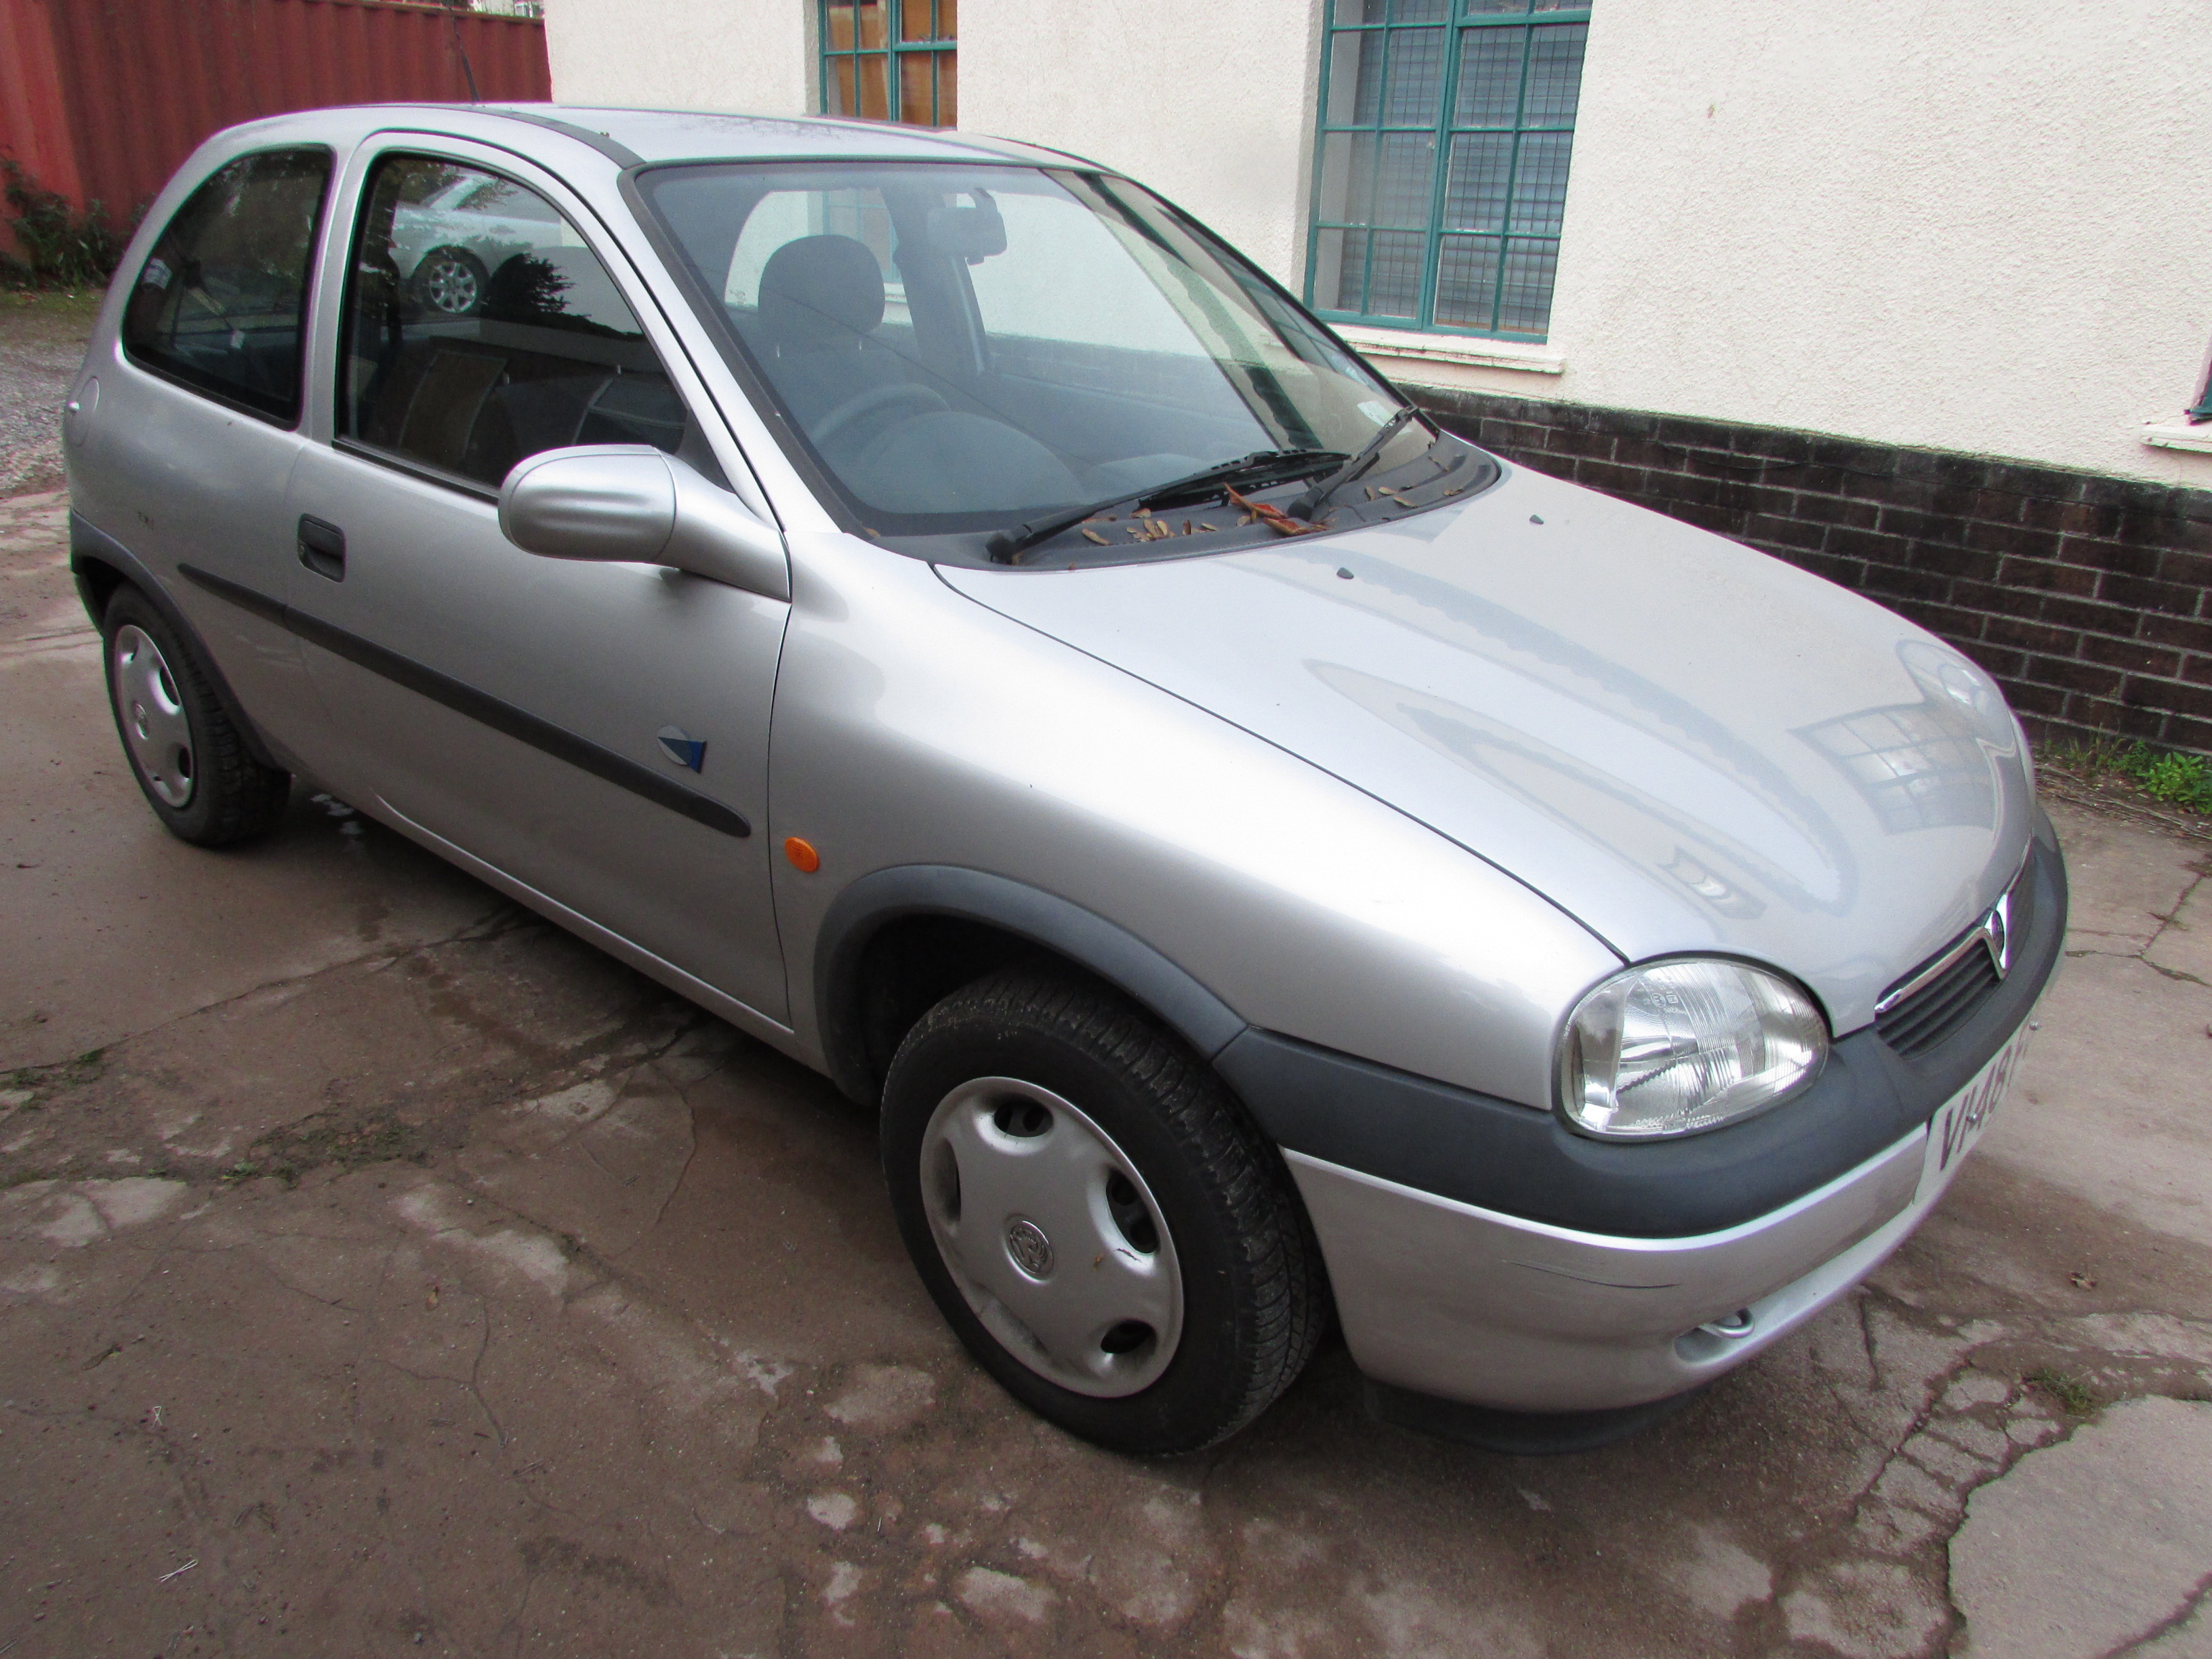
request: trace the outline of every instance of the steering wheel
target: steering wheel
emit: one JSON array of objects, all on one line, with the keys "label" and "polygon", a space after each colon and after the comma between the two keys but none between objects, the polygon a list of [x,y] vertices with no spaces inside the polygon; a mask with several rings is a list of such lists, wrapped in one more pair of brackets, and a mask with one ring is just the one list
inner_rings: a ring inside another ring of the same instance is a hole
[{"label": "steering wheel", "polygon": [[810,435],[817,446],[826,445],[833,437],[866,417],[895,406],[911,405],[915,414],[949,410],[950,404],[936,392],[921,385],[908,381],[896,381],[870,388],[842,402],[811,427]]}]

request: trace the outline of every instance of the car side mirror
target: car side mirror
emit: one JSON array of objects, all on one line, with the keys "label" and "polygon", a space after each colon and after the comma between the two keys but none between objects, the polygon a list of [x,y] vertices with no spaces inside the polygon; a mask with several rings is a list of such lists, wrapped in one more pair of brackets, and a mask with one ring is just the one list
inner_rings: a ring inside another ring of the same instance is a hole
[{"label": "car side mirror", "polygon": [[783,601],[790,598],[789,567],[781,534],[751,512],[738,497],[710,483],[684,461],[648,446],[575,447],[542,452],[517,464],[504,481],[498,502],[501,530],[518,548],[541,556],[574,560],[659,564]]}]

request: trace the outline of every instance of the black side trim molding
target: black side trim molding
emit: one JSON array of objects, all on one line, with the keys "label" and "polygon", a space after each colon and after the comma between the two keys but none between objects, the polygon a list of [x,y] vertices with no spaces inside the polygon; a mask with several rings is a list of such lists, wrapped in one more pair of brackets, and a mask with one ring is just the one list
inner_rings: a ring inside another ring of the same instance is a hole
[{"label": "black side trim molding", "polygon": [[1571,1133],[1553,1113],[1437,1082],[1259,1030],[1244,1032],[1218,1054],[1213,1063],[1268,1134],[1286,1148],[1400,1185],[1507,1215],[1616,1237],[1674,1238],[1717,1231],[1767,1214],[1844,1173],[1915,1130],[1971,1079],[2026,1020],[2059,959],[2068,906],[2063,866],[2047,820],[2039,824],[2025,881],[2015,890],[2020,915],[2016,958],[2004,983],[1944,1042],[1911,1060],[1897,1054],[1871,1026],[1837,1041],[1820,1078],[1802,1096],[1771,1111],[1710,1133],[1647,1145],[1598,1142]]},{"label": "black side trim molding", "polygon": [[861,973],[869,942],[885,925],[908,915],[942,916],[986,923],[1054,951],[1125,991],[1211,1059],[1247,1030],[1247,1022],[1186,971],[1123,927],[1066,899],[1000,875],[959,866],[916,865],[880,869],[854,881],[836,897],[823,918],[817,939],[814,964],[817,1015],[832,1078],[853,1099],[873,1101],[879,1084],[866,1059],[861,1008]]},{"label": "black side trim molding", "polygon": [[292,628],[292,618],[288,607],[282,602],[251,588],[185,563],[179,563],[179,572],[192,583],[230,604],[281,627]]},{"label": "black side trim molding", "polygon": [[179,574],[215,596],[283,627],[300,638],[584,771],[720,832],[741,838],[751,834],[749,820],[732,809],[512,704],[247,587],[188,564],[179,565]]}]

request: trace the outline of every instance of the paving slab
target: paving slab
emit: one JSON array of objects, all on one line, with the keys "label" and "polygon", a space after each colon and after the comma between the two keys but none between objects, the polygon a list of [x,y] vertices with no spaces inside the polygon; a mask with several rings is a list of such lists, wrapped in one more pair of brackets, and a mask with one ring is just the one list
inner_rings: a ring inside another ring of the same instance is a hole
[{"label": "paving slab", "polygon": [[2060,830],[2069,857],[2070,898],[2069,947],[2113,948],[2133,955],[2147,947],[2197,879],[2207,848],[2144,826],[2098,815],[2063,803],[2045,803]]},{"label": "paving slab", "polygon": [[2082,1198],[2102,1212],[2212,1247],[2212,1204],[2207,1204],[2205,1173],[2212,1163],[2212,986],[2174,979],[2139,957],[2095,952],[2069,959],[2042,1001],[2024,1067],[1979,1149],[1982,1155]]},{"label": "paving slab", "polygon": [[2212,1403],[2154,1398],[2119,1404],[2066,1442],[2024,1456],[2005,1476],[1978,1490],[1950,1548],[1951,1593],[1966,1621],[1963,1652],[1982,1659],[2100,1659],[2159,1631],[2188,1612],[2212,1577]]},{"label": "paving slab", "polygon": [[[2145,951],[2145,958],[2164,972],[2185,975],[2201,984],[2212,986],[2212,875],[2201,875]],[[2203,866],[2212,866],[2212,852],[2198,861]]]},{"label": "paving slab", "polygon": [[2129,1649],[2122,1659],[2212,1659],[2212,1614],[2203,1610],[2205,1599],[2200,1595],[2197,1609],[2155,1637]]}]

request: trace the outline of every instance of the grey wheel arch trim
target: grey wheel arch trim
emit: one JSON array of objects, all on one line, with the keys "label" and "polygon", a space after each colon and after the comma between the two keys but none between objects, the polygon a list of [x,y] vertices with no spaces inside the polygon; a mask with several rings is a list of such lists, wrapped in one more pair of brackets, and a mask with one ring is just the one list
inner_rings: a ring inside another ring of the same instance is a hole
[{"label": "grey wheel arch trim", "polygon": [[81,599],[95,629],[104,629],[104,599],[113,592],[112,585],[104,592],[92,567],[105,566],[116,580],[136,587],[197,661],[230,721],[241,735],[249,756],[258,764],[276,770],[296,771],[298,767],[276,754],[240,703],[201,635],[177,605],[155,574],[122,544],[72,510],[70,519],[70,568]]},{"label": "grey wheel arch trim", "polygon": [[851,883],[831,903],[817,934],[813,974],[823,1054],[832,1079],[855,1101],[872,1103],[880,1098],[881,1083],[868,1061],[862,1007],[862,973],[869,943],[889,924],[910,917],[939,917],[988,925],[1053,951],[1121,990],[1179,1034],[1209,1062],[1248,1028],[1248,1022],[1170,959],[1117,924],[1064,898],[1004,877],[960,866],[918,864],[878,870]]}]

